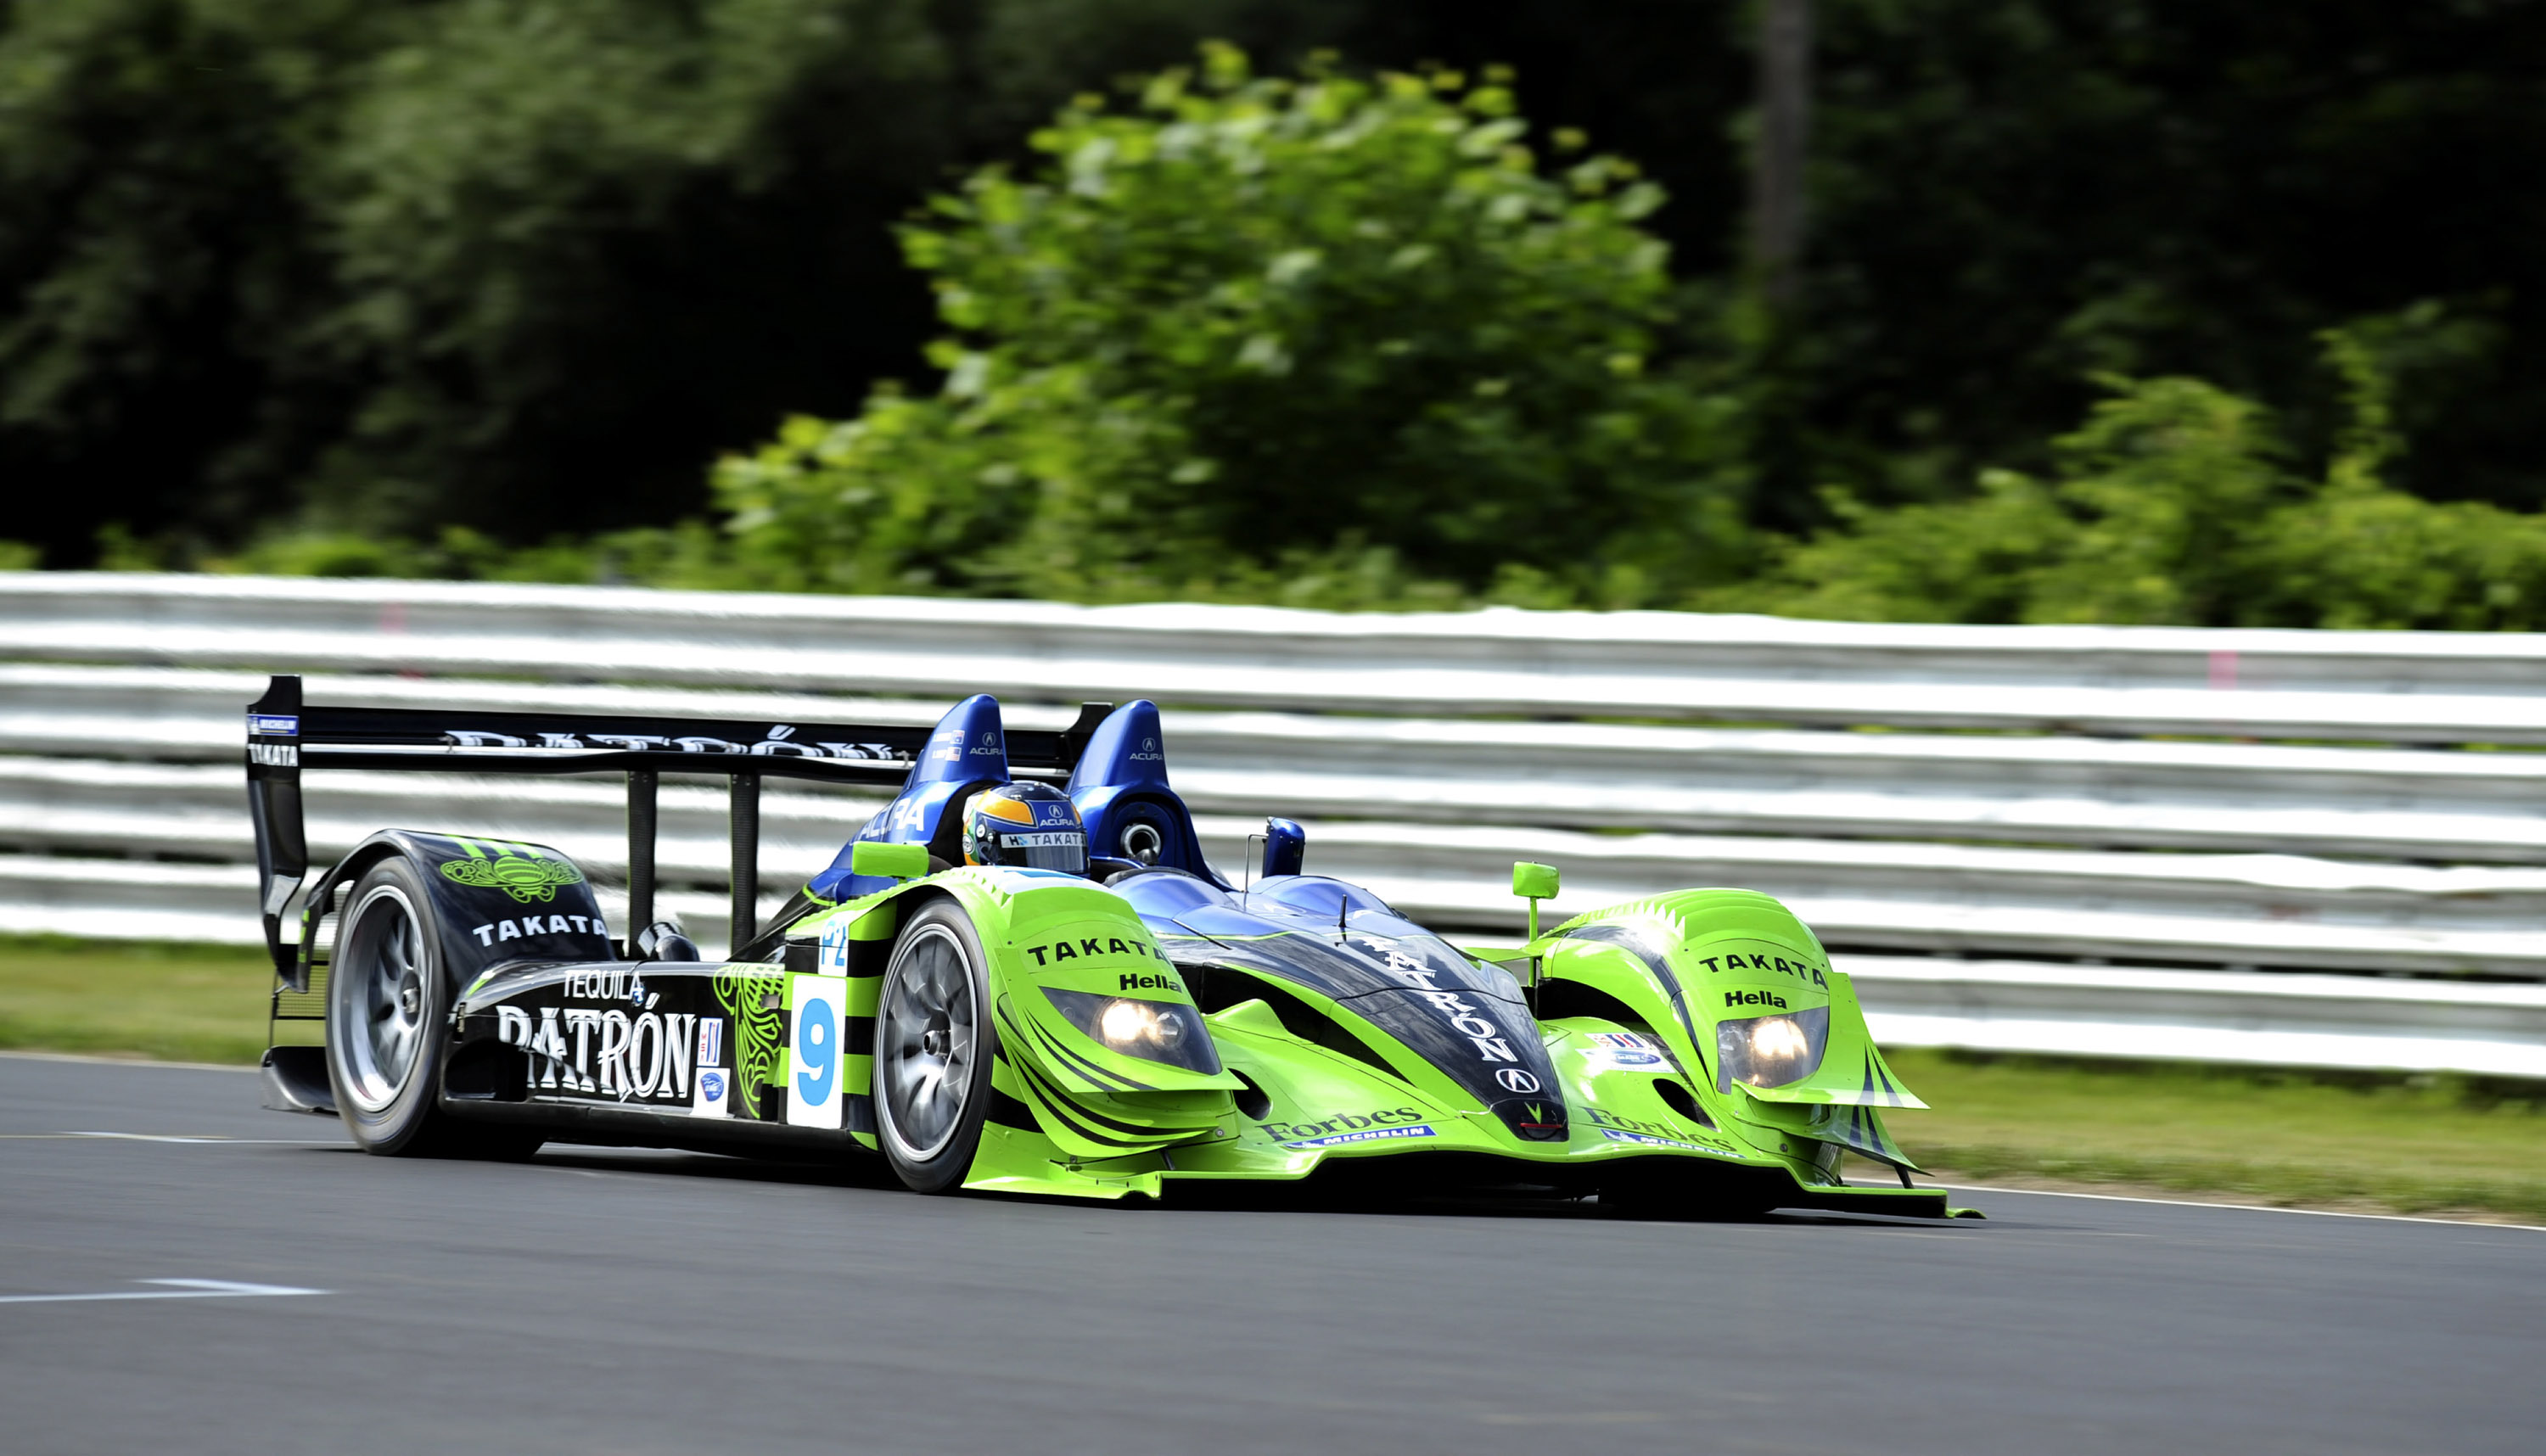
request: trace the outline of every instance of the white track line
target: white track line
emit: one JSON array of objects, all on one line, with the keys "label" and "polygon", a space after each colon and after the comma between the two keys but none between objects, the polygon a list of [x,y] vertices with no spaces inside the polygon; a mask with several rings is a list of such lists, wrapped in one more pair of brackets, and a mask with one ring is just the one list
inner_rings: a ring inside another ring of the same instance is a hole
[{"label": "white track line", "polygon": [[297,1287],[191,1278],[140,1279],[132,1282],[171,1287],[144,1291],[0,1296],[0,1304],[10,1304],[297,1296],[323,1295],[330,1291]]},{"label": "white track line", "polygon": [[168,1144],[227,1145],[336,1146],[332,1141],[324,1140],[253,1138],[236,1138],[223,1135],[163,1135],[95,1131],[66,1131],[47,1135],[17,1135],[23,1137],[127,1141]]},{"label": "white track line", "polygon": [[40,1051],[9,1050],[0,1052],[0,1059],[55,1062],[153,1070],[179,1070],[252,1073],[260,1071],[257,1066],[153,1060],[127,1056],[90,1055]]},{"label": "white track line", "polygon": [[1985,1185],[1954,1184],[1957,1191],[2117,1201],[2167,1206],[2251,1211],[2269,1213],[2414,1223],[2463,1229],[2513,1229],[2546,1234],[2546,1226],[2497,1223],[2463,1220],[2230,1203]]}]

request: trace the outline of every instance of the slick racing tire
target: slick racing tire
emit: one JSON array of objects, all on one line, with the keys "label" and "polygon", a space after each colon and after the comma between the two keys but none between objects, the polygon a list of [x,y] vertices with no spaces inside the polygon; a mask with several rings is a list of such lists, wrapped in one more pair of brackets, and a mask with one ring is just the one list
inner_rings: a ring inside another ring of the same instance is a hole
[{"label": "slick racing tire", "polygon": [[874,1062],[874,1103],[879,1146],[893,1171],[908,1188],[925,1193],[946,1192],[962,1183],[975,1160],[991,1092],[991,1071],[997,1037],[991,1021],[985,959],[969,919],[955,903],[940,900],[917,912],[900,936],[884,978],[877,1022]]},{"label": "slick racing tire", "polygon": [[527,1157],[540,1146],[536,1135],[510,1128],[460,1125],[437,1105],[442,1066],[449,1048],[450,994],[430,894],[414,865],[394,856],[376,865],[357,882],[346,902],[329,968],[325,1059],[338,1112],[360,1148],[375,1155]]}]

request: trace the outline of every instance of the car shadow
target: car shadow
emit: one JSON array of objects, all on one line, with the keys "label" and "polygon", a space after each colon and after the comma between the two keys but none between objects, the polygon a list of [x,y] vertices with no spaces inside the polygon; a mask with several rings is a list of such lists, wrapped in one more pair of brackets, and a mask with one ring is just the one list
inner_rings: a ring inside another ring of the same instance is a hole
[{"label": "car shadow", "polygon": [[[1675,1213],[1603,1207],[1597,1195],[1566,1195],[1543,1189],[1504,1186],[1423,1190],[1309,1181],[1298,1183],[1196,1183],[1174,1187],[1167,1198],[1103,1201],[1012,1193],[975,1193],[960,1196],[989,1202],[1108,1211],[1129,1217],[1206,1217],[1234,1214],[1291,1213],[1344,1218],[1405,1216],[1621,1224],[1706,1224],[1800,1229],[1973,1228],[1962,1221],[1802,1210],[1717,1210],[1698,1207]],[[900,1192],[902,1187],[881,1158],[863,1157],[840,1161],[797,1161],[671,1150],[551,1144],[532,1158],[531,1165],[646,1175]]]}]

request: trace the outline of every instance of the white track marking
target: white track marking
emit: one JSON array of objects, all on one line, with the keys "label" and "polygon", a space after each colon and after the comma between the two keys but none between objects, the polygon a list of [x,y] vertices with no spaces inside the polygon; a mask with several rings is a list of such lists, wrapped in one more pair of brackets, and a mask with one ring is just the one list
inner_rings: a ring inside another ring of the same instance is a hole
[{"label": "white track marking", "polygon": [[222,1135],[158,1135],[95,1131],[66,1131],[46,1134],[0,1134],[0,1139],[18,1140],[80,1139],[196,1145],[272,1146],[340,1146],[332,1140],[237,1138]]},{"label": "white track marking", "polygon": [[142,1142],[170,1144],[204,1144],[233,1141],[218,1135],[157,1135],[96,1131],[67,1131],[57,1135],[63,1138]]},{"label": "white track marking", "polygon": [[12,1304],[223,1298],[307,1296],[328,1294],[326,1290],[197,1278],[162,1278],[138,1280],[132,1282],[168,1287],[150,1290],[65,1294],[0,1296],[0,1304]]},{"label": "white track marking", "polygon": [[2534,1233],[2546,1232],[2546,1227],[2528,1224],[2507,1224],[2462,1220],[2256,1205],[1981,1185],[1955,1184],[1956,1191],[2117,1201],[2182,1207],[2225,1209],[2298,1215],[2416,1223],[2462,1229],[2514,1229]]},{"label": "white track marking", "polygon": [[254,1066],[150,1060],[131,1057],[107,1056],[13,1050],[0,1052],[0,1059],[54,1062],[152,1070],[175,1070],[227,1072],[256,1072],[260,1070]]}]

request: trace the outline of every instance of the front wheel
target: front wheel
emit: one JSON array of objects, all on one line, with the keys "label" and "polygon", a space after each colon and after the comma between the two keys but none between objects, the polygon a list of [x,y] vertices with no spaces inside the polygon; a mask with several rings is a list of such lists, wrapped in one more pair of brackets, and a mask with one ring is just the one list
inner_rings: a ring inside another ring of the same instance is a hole
[{"label": "front wheel", "polygon": [[358,881],[347,901],[329,968],[326,1060],[337,1108],[359,1147],[382,1156],[468,1156],[510,1158],[527,1156],[539,1147],[537,1136],[509,1128],[480,1128],[459,1124],[437,1106],[441,1066],[449,1046],[449,990],[430,895],[413,866],[401,857],[379,862]]},{"label": "front wheel", "polygon": [[888,967],[881,994],[875,1045],[875,1104],[879,1144],[892,1169],[905,1185],[919,1192],[944,1192],[962,1183],[976,1155],[987,1108],[996,1036],[990,1021],[985,960],[967,916],[953,902],[939,901],[919,911],[905,929]]}]

